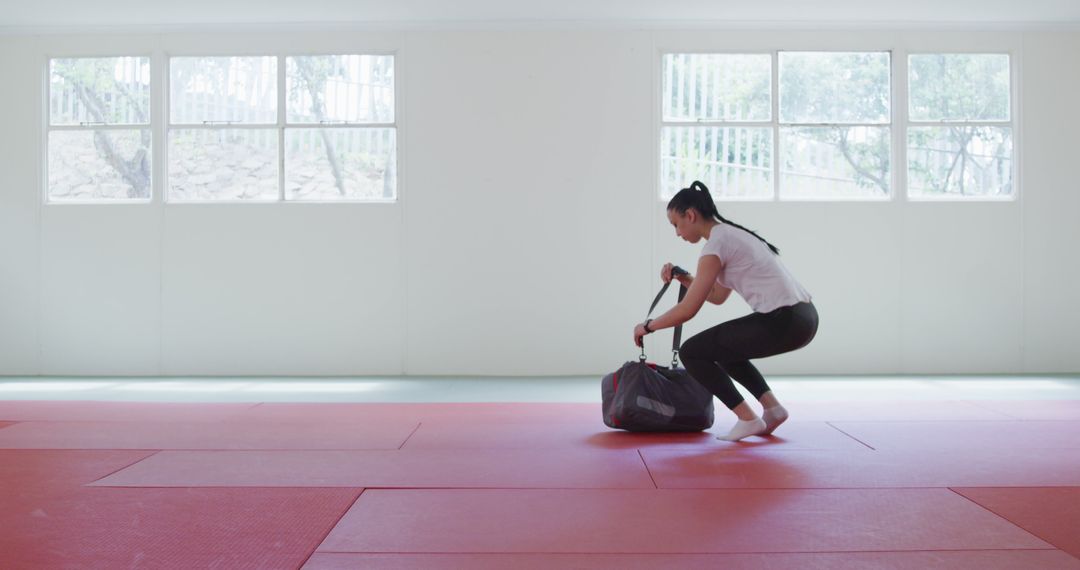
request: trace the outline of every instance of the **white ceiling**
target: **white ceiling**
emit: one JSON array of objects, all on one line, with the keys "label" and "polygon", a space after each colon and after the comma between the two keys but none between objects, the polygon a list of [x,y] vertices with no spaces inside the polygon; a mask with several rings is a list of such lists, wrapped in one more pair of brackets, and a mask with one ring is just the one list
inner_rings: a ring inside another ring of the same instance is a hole
[{"label": "white ceiling", "polygon": [[912,25],[938,24],[1053,25],[1073,26],[1080,22],[1080,0],[168,0],[0,0],[0,30],[12,31],[57,28],[116,27],[158,27],[235,24],[419,24],[456,25],[464,23],[560,23],[637,24],[648,26],[671,24],[725,24],[874,23]]}]

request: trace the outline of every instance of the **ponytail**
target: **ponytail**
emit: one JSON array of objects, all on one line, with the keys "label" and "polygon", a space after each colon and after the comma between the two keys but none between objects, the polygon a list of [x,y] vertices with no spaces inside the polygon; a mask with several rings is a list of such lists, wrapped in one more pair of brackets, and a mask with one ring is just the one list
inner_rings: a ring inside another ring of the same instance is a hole
[{"label": "ponytail", "polygon": [[694,181],[690,186],[679,191],[669,202],[667,209],[683,214],[691,208],[698,210],[701,214],[717,221],[740,229],[749,233],[764,243],[774,254],[779,255],[778,249],[753,231],[748,229],[721,216],[717,209],[714,201],[706,186],[701,181]]}]

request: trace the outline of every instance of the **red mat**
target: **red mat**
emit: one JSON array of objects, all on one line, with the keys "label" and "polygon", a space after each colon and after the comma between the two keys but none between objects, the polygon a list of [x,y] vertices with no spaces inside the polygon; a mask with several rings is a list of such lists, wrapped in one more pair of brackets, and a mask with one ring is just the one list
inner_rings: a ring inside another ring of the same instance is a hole
[{"label": "red mat", "polygon": [[245,411],[236,417],[236,421],[311,422],[327,422],[334,423],[392,419],[417,422],[423,422],[449,419],[457,423],[577,423],[600,422],[602,417],[600,403],[580,404],[576,403],[367,403],[266,403]]},{"label": "red mat", "polygon": [[397,421],[371,421],[344,425],[253,423],[191,423],[187,424],[134,422],[25,422],[0,430],[0,449],[398,449],[417,427],[416,423]]},{"label": "red mat", "polygon": [[133,568],[299,568],[360,492],[353,489],[127,489],[81,488],[42,501],[33,512],[13,512],[6,509],[0,516],[0,557],[5,568]]},{"label": "red mat", "polygon": [[1049,545],[951,491],[940,489],[876,489],[862,490],[368,490],[317,549],[321,552],[412,553],[675,553],[824,552],[891,550],[1053,549]]},{"label": "red mat", "polygon": [[0,509],[0,513],[11,509],[14,502],[29,498],[32,503],[41,496],[71,490],[123,469],[153,455],[152,451],[28,450],[0,450],[0,491],[5,509]]},{"label": "red mat", "polygon": [[1080,401],[1072,400],[1011,401],[981,400],[970,402],[974,405],[1000,413],[1008,417],[1023,420],[1059,420],[1080,421]]},{"label": "red mat", "polygon": [[876,449],[992,449],[996,450],[1029,449],[1080,449],[1080,422],[1058,421],[958,421],[954,422],[832,422],[837,428]]},{"label": "red mat", "polygon": [[1062,550],[1080,558],[1080,486],[1067,488],[960,488],[954,490]]},{"label": "red mat", "polygon": [[214,422],[233,418],[258,404],[252,403],[183,403],[69,401],[0,401],[0,420],[31,421],[139,421],[162,422]]},{"label": "red mat", "polygon": [[[964,406],[954,402],[788,403],[794,417],[773,437],[730,443],[714,439],[735,421],[719,409],[716,427],[698,434],[630,434],[603,426],[597,404],[161,404],[76,402],[0,402],[0,469],[0,568],[92,567],[301,567],[428,568],[667,568],[1080,568],[1080,561],[1055,547],[1080,555],[1076,540],[1080,447],[1072,403],[1042,402],[991,409],[981,401]],[[1060,421],[1034,420],[1041,409]],[[370,489],[354,503],[360,488],[374,484],[385,489]],[[854,438],[881,446],[876,452]]]},{"label": "red mat", "polygon": [[546,424],[512,423],[500,425],[497,429],[484,424],[445,421],[424,422],[405,445],[404,449],[438,448],[445,449],[485,448],[489,449],[528,448],[636,449],[656,446],[689,445],[704,449],[769,447],[779,449],[843,449],[855,451],[868,451],[867,447],[823,422],[788,422],[778,430],[775,437],[754,437],[735,443],[715,439],[719,433],[726,433],[734,421],[713,427],[709,432],[649,434],[645,433],[631,433],[606,427],[601,421],[585,424]]},{"label": "red mat", "polygon": [[392,451],[166,451],[101,480],[95,485],[144,487],[211,486],[319,487],[340,486],[358,487],[529,488],[624,488],[655,489],[654,484],[637,450],[421,450]]},{"label": "red mat", "polygon": [[986,486],[1080,486],[1080,450],[1015,449],[1004,455],[996,450],[974,449],[942,450],[882,450],[865,453],[854,453],[835,451],[774,451],[758,448],[753,450],[705,453],[687,449],[646,449],[641,452],[653,478],[659,488],[864,488]]},{"label": "red mat", "polygon": [[899,400],[890,402],[872,401],[803,401],[785,402],[785,407],[789,410],[792,420],[803,421],[914,421],[1009,420],[1013,418],[1000,412],[978,406],[971,402],[953,401],[930,401]]},{"label": "red mat", "polygon": [[1080,567],[1080,561],[1063,552],[1050,550],[1036,551],[887,552],[859,553],[681,554],[588,555],[582,554],[314,554],[305,566],[304,570],[446,570],[546,570],[568,568],[579,570],[646,570],[667,569],[690,570],[868,570],[1005,570],[1028,569],[1051,570],[1075,570]]}]

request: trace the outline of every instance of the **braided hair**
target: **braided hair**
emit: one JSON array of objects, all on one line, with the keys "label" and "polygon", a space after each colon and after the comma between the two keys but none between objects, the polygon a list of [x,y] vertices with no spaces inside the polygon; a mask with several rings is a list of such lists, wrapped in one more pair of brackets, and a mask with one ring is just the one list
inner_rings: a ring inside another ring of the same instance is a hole
[{"label": "braided hair", "polygon": [[682,188],[669,202],[666,209],[676,211],[681,215],[691,208],[695,209],[701,214],[712,218],[722,223],[744,230],[763,242],[774,254],[779,255],[779,251],[776,247],[754,232],[721,216],[717,209],[714,201],[705,185],[699,181],[695,181],[687,188]]}]

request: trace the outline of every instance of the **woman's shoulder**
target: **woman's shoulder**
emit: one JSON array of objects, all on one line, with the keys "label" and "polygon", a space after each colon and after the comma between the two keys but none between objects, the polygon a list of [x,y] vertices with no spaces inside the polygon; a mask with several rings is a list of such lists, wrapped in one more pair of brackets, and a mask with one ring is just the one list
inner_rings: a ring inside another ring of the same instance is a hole
[{"label": "woman's shoulder", "polygon": [[725,230],[726,224],[721,223],[713,227],[710,231],[710,236],[706,239],[702,249],[702,255],[710,254],[719,255],[727,236]]}]

